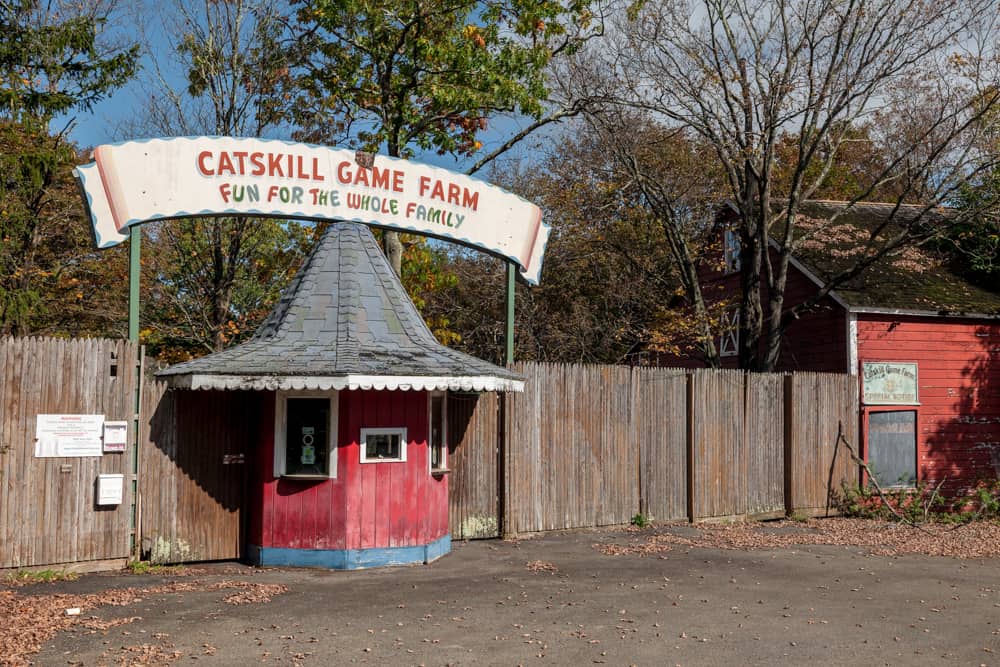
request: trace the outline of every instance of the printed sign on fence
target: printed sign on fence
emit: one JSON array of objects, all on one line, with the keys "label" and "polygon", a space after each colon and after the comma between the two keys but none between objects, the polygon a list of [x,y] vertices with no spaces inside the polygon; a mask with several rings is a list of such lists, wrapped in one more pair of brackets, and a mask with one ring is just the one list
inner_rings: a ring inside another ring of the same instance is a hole
[{"label": "printed sign on fence", "polygon": [[102,435],[104,415],[72,414],[38,414],[36,420],[35,457],[89,457],[102,455]]}]

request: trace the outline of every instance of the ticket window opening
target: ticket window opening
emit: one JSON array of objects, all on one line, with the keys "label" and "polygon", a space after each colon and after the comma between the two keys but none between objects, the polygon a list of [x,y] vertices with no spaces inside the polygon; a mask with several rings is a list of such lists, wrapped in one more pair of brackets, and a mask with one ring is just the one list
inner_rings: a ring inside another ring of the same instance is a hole
[{"label": "ticket window opening", "polygon": [[326,398],[287,398],[286,452],[286,475],[329,475],[329,438],[330,400]]}]

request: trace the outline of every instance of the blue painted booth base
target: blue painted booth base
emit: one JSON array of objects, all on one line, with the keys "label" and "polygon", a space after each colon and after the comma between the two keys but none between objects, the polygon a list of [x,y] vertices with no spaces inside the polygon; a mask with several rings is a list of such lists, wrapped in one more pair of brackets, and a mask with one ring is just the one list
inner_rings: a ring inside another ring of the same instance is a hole
[{"label": "blue painted booth base", "polygon": [[285,548],[248,545],[248,559],[252,564],[260,566],[277,566],[310,567],[334,569],[355,569],[431,562],[450,552],[451,546],[450,535],[446,535],[427,545],[387,548],[332,550]]}]

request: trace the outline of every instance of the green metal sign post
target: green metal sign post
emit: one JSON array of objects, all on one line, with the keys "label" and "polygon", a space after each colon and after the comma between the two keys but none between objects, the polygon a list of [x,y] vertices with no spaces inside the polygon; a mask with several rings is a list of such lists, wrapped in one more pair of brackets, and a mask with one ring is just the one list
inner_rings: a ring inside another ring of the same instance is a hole
[{"label": "green metal sign post", "polygon": [[[137,504],[138,490],[139,446],[139,422],[141,406],[142,366],[141,360],[142,354],[140,349],[138,358],[134,360],[137,379],[134,401],[134,413],[132,421],[132,436],[131,441],[133,465],[131,482],[132,486],[131,525],[131,549],[133,557],[137,559],[139,552]],[[138,225],[129,229],[129,310],[128,333],[129,341],[138,345],[139,341],[139,307],[141,266],[140,262],[141,230]]]},{"label": "green metal sign post", "polygon": [[129,310],[128,333],[129,342],[139,343],[139,304],[141,231],[139,226],[132,226],[129,231]]},{"label": "green metal sign post", "polygon": [[505,321],[505,335],[506,341],[505,362],[508,366],[514,364],[514,335],[515,313],[515,273],[517,269],[516,264],[508,261],[507,266],[506,316]]}]

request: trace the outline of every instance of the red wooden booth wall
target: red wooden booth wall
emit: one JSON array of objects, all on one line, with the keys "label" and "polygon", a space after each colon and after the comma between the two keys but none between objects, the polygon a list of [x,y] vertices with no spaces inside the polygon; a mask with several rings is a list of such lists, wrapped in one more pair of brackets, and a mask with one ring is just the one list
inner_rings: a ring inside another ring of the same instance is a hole
[{"label": "red wooden booth wall", "polygon": [[[254,457],[254,472],[250,495],[249,542],[256,546],[298,549],[338,550],[376,549],[425,545],[448,535],[448,493],[447,475],[431,475],[428,460],[428,393],[423,391],[339,391],[335,478],[320,480],[276,478],[273,471],[274,451],[275,394],[271,393],[262,401],[261,440]],[[359,442],[361,428],[406,427],[408,439],[406,461],[361,463]]]}]

